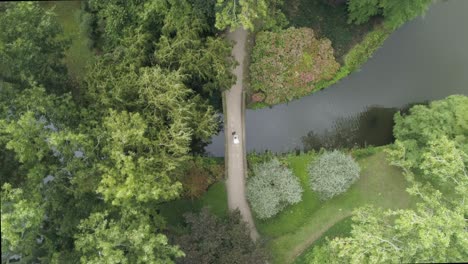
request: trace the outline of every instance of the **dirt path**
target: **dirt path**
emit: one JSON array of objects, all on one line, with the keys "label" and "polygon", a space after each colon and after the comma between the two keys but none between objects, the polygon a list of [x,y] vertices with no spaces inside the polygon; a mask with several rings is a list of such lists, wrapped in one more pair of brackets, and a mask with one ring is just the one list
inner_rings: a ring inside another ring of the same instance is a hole
[{"label": "dirt path", "polygon": [[[339,222],[347,217],[351,216],[351,212],[349,212],[339,216],[332,221],[327,223],[322,227],[314,232],[309,234],[309,237],[302,243],[296,246],[291,252],[290,257],[291,257],[288,261],[292,264],[296,258],[300,255],[306,250],[329,229]],[[300,228],[299,231],[303,231]]]},{"label": "dirt path", "polygon": [[[245,103],[243,99],[243,80],[244,58],[246,54],[245,46],[248,33],[246,30],[240,28],[227,34],[227,38],[235,42],[232,54],[239,64],[236,67],[233,72],[236,76],[237,80],[230,90],[226,91],[224,95],[225,103],[225,128],[224,126],[226,145],[225,162],[227,165],[227,176],[226,185],[228,200],[228,205],[231,210],[239,209],[244,220],[248,223],[252,239],[255,241],[259,236],[254,224],[251,212],[245,196],[246,155],[245,148],[245,128],[244,117]],[[234,145],[232,133],[235,131],[239,137],[240,143]]]}]

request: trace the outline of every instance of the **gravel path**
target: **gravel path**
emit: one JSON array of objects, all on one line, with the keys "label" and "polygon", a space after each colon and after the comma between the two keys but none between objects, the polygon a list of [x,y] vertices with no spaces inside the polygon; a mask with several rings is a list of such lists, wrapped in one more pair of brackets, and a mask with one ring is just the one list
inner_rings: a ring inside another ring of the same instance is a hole
[{"label": "gravel path", "polygon": [[[239,64],[235,68],[233,73],[237,76],[237,80],[230,90],[225,92],[225,123],[226,151],[225,158],[227,166],[227,176],[226,185],[228,200],[228,205],[231,210],[239,209],[244,220],[249,226],[252,239],[255,241],[259,236],[254,224],[251,212],[245,196],[245,177],[246,173],[245,144],[245,128],[244,115],[245,103],[243,99],[243,80],[244,58],[246,54],[245,46],[248,34],[246,30],[240,28],[227,34],[227,38],[235,43],[232,54]],[[236,132],[240,140],[239,144],[233,144],[233,132]]]}]

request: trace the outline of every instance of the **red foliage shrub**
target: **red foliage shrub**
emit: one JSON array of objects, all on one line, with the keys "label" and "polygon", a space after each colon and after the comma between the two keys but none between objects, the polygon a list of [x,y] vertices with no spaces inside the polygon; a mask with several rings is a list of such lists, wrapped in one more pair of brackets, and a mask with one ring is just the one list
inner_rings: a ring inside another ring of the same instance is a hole
[{"label": "red foliage shrub", "polygon": [[335,60],[330,40],[326,39],[315,39],[313,30],[309,28],[290,28],[279,32],[262,32],[257,34],[256,41],[252,56],[252,62],[250,67],[251,83],[252,89],[257,92],[263,92],[266,96],[264,101],[268,104],[275,104],[293,99],[310,93],[314,88],[316,83],[325,80],[330,80],[341,66]]},{"label": "red foliage shrub", "polygon": [[260,92],[256,92],[258,93],[254,93],[251,97],[252,102],[262,102],[265,98],[265,94]]},{"label": "red foliage shrub", "polygon": [[210,184],[209,179],[210,177],[208,171],[205,170],[196,166],[192,166],[187,172],[185,176],[182,181],[182,184],[184,188],[184,195],[188,198],[195,199],[201,197],[208,188]]}]

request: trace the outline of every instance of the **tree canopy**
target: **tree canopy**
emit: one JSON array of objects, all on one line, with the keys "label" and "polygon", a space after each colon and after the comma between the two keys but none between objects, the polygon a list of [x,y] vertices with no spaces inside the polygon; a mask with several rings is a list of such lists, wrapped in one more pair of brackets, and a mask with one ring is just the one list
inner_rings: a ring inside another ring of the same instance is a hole
[{"label": "tree canopy", "polygon": [[348,0],[348,6],[349,16],[348,21],[360,24],[367,22],[371,17],[376,15],[381,14],[385,17],[385,22],[390,28],[395,29],[407,22],[425,13],[434,0],[418,0],[404,1],[382,0]]},{"label": "tree canopy", "polygon": [[272,27],[276,23],[280,24],[285,22],[285,17],[281,12],[279,8],[283,2],[282,0],[217,0],[216,5],[216,28],[222,30],[228,28],[233,30],[239,27],[242,27],[247,30],[253,31],[257,26],[262,24],[262,23],[268,27]]},{"label": "tree canopy", "polygon": [[468,160],[466,156],[468,152],[468,97],[455,95],[450,96],[443,100],[435,101],[426,106],[424,105],[417,105],[411,108],[408,115],[395,114],[395,121],[394,134],[396,139],[393,151],[390,152],[395,163],[412,171],[419,177],[428,180],[439,188],[443,187],[440,184],[457,182],[463,173],[463,168],[468,166]]},{"label": "tree canopy", "polygon": [[24,86],[32,82],[38,84],[44,85],[49,91],[60,92],[65,91],[65,86],[67,79],[67,69],[63,61],[64,57],[64,51],[68,48],[70,44],[69,40],[64,37],[62,28],[55,18],[55,14],[51,11],[46,11],[41,8],[38,3],[32,2],[23,2],[21,3],[8,3],[5,11],[1,12],[0,21],[0,80],[12,84],[17,84],[19,89],[24,89]]},{"label": "tree canopy", "polygon": [[99,39],[96,44],[100,53],[89,68],[83,81],[79,86],[80,96],[72,99],[70,87],[62,85],[68,77],[62,58],[68,44],[52,10],[46,10],[38,3],[9,3],[0,17],[0,49],[2,76],[0,99],[0,160],[9,162],[9,166],[1,169],[2,197],[2,263],[17,258],[27,262],[62,263],[66,262],[99,263],[171,263],[184,254],[180,249],[170,243],[164,234],[166,224],[156,209],[158,204],[178,197],[182,187],[178,180],[193,152],[198,152],[218,130],[219,124],[215,108],[207,101],[231,85],[233,60],[230,56],[230,44],[216,36],[213,23],[214,13],[192,0],[169,1],[90,1],[86,10],[98,20],[93,31]]}]

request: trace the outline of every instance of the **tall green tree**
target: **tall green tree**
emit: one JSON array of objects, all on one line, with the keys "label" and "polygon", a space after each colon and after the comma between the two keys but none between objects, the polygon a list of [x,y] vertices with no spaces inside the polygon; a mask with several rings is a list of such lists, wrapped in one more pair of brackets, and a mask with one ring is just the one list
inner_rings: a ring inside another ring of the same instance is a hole
[{"label": "tall green tree", "polygon": [[32,200],[25,199],[23,190],[19,188],[14,188],[9,184],[7,183],[2,186],[1,200],[2,204],[1,209],[1,227],[2,259],[2,263],[7,263],[12,258],[16,258],[15,255],[24,255],[23,261],[32,261],[34,260],[29,258],[36,247],[37,242],[36,241],[40,234],[40,225],[44,217],[44,209],[40,203],[40,199]]},{"label": "tall green tree", "polygon": [[375,208],[363,208],[355,212],[353,219],[354,224],[350,237],[334,239],[322,248],[316,250],[314,256],[313,263],[319,263],[323,257],[330,263],[421,263],[437,263],[462,262],[467,260],[468,238],[466,232],[466,221],[465,217],[466,211],[461,204],[454,208],[443,201],[441,193],[433,190],[435,194],[429,194],[424,191],[414,189],[411,191],[420,192],[420,197],[425,202],[419,203],[416,210],[383,211]]},{"label": "tall green tree", "polygon": [[221,30],[228,28],[233,30],[240,26],[247,30],[253,31],[258,24],[267,21],[266,24],[270,26],[276,22],[271,20],[278,20],[277,22],[280,24],[284,23],[285,17],[279,10],[279,6],[283,3],[282,0],[217,0],[216,7],[217,10],[216,15],[216,27]]},{"label": "tall green tree", "polygon": [[439,188],[443,187],[447,183],[453,184],[466,176],[466,168],[468,165],[468,160],[466,156],[468,152],[468,96],[450,96],[443,100],[435,101],[427,106],[423,105],[417,105],[411,108],[408,115],[402,115],[398,113],[395,116],[395,121],[394,134],[396,139],[395,144],[390,154],[394,163],[414,172],[418,177],[429,181]]},{"label": "tall green tree", "polygon": [[349,17],[348,21],[353,23],[360,24],[367,22],[371,17],[380,14],[384,15],[386,25],[393,29],[395,29],[407,22],[425,13],[434,0],[418,0],[404,1],[382,0],[349,0],[348,5]]},{"label": "tall green tree", "polygon": [[348,0],[348,10],[349,14],[348,21],[357,24],[362,24],[368,21],[371,17],[381,13],[379,2],[381,0]]},{"label": "tall green tree", "polygon": [[142,215],[140,210],[129,210],[125,209],[112,213],[108,211],[94,213],[79,225],[80,232],[76,233],[76,247],[82,254],[80,258],[82,263],[167,263],[174,263],[174,258],[183,256],[183,253],[175,246],[169,245],[168,240],[164,235],[156,233],[155,225],[148,212]]},{"label": "tall green tree", "polygon": [[70,46],[70,41],[64,37],[62,28],[55,18],[55,14],[52,11],[41,8],[38,3],[30,2],[23,2],[19,3],[9,3],[5,11],[1,11],[0,20],[0,81],[18,85],[22,89],[31,83],[41,84],[49,90],[56,92],[64,92],[67,79],[67,69],[64,63],[64,51]]}]

